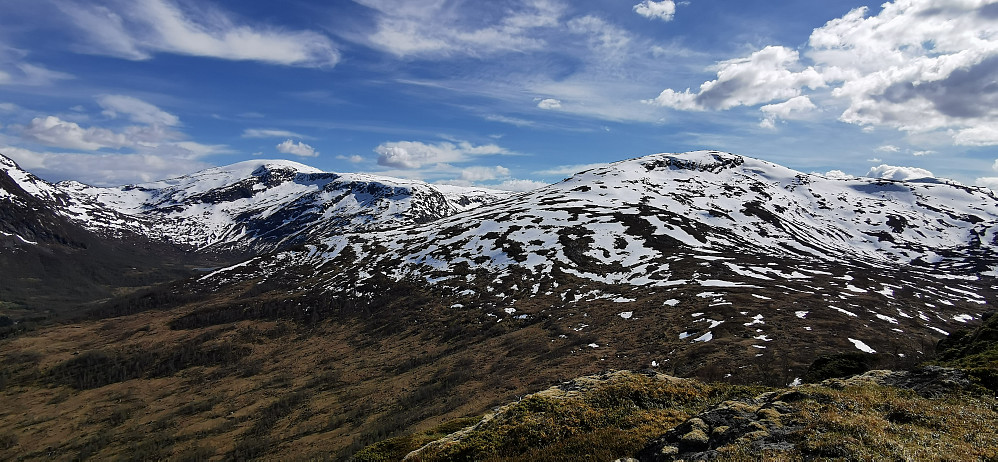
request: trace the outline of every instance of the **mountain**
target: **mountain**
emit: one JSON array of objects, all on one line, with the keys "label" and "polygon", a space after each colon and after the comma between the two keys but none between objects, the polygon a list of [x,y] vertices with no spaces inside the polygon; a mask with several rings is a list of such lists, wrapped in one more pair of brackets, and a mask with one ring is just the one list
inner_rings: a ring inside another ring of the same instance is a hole
[{"label": "mountain", "polygon": [[[40,304],[49,287],[69,292],[59,298],[61,305],[111,296],[116,282],[133,287],[122,275],[137,272],[148,274],[139,285],[164,282],[189,274],[192,267],[217,266],[263,252],[297,245],[309,240],[338,233],[388,229],[408,224],[423,223],[508,196],[510,192],[437,185],[370,175],[327,173],[295,162],[276,160],[243,162],[157,182],[106,188],[88,186],[74,181],[51,184],[20,168],[13,160],[0,155],[0,258],[11,261],[4,272],[26,285],[10,284],[2,301]],[[25,265],[38,271],[20,271]]]},{"label": "mountain", "polygon": [[[994,291],[998,221],[998,200],[990,190],[941,181],[905,182],[866,178],[836,179],[802,173],[764,161],[713,151],[661,154],[623,161],[581,173],[562,182],[428,223],[378,232],[336,235],[270,256],[262,256],[199,278],[197,290],[211,293],[252,281],[302,296],[301,310],[383,303],[382,293],[400,285],[419,287],[447,300],[457,313],[471,310],[494,321],[546,322],[555,342],[566,332],[581,333],[590,340],[581,346],[632,357],[640,351],[649,364],[670,361],[684,375],[706,367],[726,369],[725,374],[746,374],[743,365],[776,356],[802,367],[817,349],[837,348],[895,353],[901,357],[924,354],[926,344],[980,316]],[[654,334],[634,327],[651,322],[664,326]]]},{"label": "mountain", "polygon": [[[82,202],[95,201],[112,210],[136,219],[142,233],[155,238],[189,246],[198,251],[236,250],[260,252],[296,245],[314,238],[340,233],[387,229],[414,223],[424,223],[508,196],[504,191],[427,184],[423,182],[361,174],[328,173],[295,162],[280,160],[263,160],[237,163],[163,181],[112,188],[88,187],[75,182],[57,185]],[[89,220],[81,215],[81,220],[98,229],[116,229],[119,224]]]},{"label": "mountain", "polygon": [[[54,186],[22,170],[10,160],[0,156],[0,220],[0,303],[0,309],[7,318],[25,321],[50,319],[66,309],[98,299],[113,297],[117,289],[142,287],[179,278],[189,273],[183,267],[194,262],[187,261],[171,245],[151,241],[123,230],[112,240],[97,234],[65,216],[72,198]],[[207,258],[202,263],[223,263]],[[104,217],[114,217],[113,212],[107,212]]]}]

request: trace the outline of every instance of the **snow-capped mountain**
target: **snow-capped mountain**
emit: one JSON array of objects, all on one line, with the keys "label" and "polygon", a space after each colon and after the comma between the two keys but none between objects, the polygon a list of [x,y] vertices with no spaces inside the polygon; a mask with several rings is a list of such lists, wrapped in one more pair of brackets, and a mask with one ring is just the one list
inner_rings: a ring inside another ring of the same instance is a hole
[{"label": "snow-capped mountain", "polygon": [[[234,281],[256,280],[314,300],[313,296],[376,300],[391,283],[425,287],[464,310],[476,307],[498,320],[589,317],[568,327],[597,335],[600,310],[608,327],[613,319],[657,319],[684,344],[704,344],[728,331],[730,342],[749,342],[745,350],[758,356],[775,335],[801,337],[823,334],[814,345],[828,345],[827,336],[842,337],[839,342],[862,351],[904,347],[908,354],[921,343],[980,317],[994,294],[995,268],[998,263],[998,200],[989,190],[940,181],[904,182],[864,178],[838,179],[803,173],[759,160],[713,151],[659,154],[623,161],[577,174],[568,180],[426,224],[371,233],[332,236],[297,249],[260,257],[204,276],[199,283],[207,290],[220,290]],[[767,324],[784,326],[779,334],[765,330]],[[318,309],[305,301],[301,310]],[[625,330],[613,335],[634,335]]]},{"label": "snow-capped mountain", "polygon": [[[368,267],[384,260],[398,263],[394,276],[442,277],[463,266],[505,275],[515,267],[541,282],[555,270],[610,284],[661,285],[676,279],[668,269],[677,252],[722,258],[740,255],[754,255],[818,263],[839,262],[874,267],[923,267],[949,274],[973,274],[990,271],[998,255],[998,200],[990,190],[939,181],[907,182],[865,178],[837,179],[799,172],[763,161],[710,150],[683,154],[660,154],[624,161],[577,174],[567,180],[507,200],[435,221],[431,226],[414,226],[375,233],[332,236],[296,255],[308,261],[336,260],[346,248]],[[736,273],[763,278],[766,271],[733,267]],[[370,251],[376,245],[388,251]]]},{"label": "snow-capped mountain", "polygon": [[509,192],[438,185],[371,175],[327,173],[299,163],[282,160],[247,161],[162,181],[109,188],[93,187],[74,182],[48,183],[20,169],[4,157],[0,166],[23,188],[31,194],[54,205],[60,214],[99,234],[110,236],[132,233],[202,251],[225,251],[262,252],[295,245],[317,237],[343,232],[380,230],[429,221],[506,197]]}]

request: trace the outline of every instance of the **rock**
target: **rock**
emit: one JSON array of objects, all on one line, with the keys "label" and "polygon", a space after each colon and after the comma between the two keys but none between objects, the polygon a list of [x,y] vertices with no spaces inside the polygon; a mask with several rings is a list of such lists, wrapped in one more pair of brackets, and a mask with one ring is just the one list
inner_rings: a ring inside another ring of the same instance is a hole
[{"label": "rock", "polygon": [[753,399],[744,401],[727,401],[686,421],[650,443],[636,455],[641,462],[653,462],[683,460],[704,460],[716,458],[718,448],[737,441],[751,444],[760,449],[786,451],[793,449],[794,445],[786,440],[786,435],[799,428],[783,423],[791,421],[788,415],[796,411],[788,402],[805,399],[807,395],[798,391],[780,392],[771,392],[760,395]]},{"label": "rock", "polygon": [[847,379],[831,379],[821,382],[823,386],[835,389],[841,389],[847,386],[860,386],[873,384],[883,386],[891,386],[899,388],[911,389],[923,397],[932,398],[971,388],[971,381],[964,371],[957,369],[934,366],[925,366],[920,368],[908,371],[873,370]]}]

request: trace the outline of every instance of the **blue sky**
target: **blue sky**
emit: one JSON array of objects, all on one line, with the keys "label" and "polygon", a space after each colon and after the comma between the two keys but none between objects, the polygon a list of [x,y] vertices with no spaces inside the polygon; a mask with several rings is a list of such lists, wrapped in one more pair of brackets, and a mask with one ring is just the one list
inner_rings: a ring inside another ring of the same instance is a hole
[{"label": "blue sky", "polygon": [[764,159],[808,172],[904,178],[933,175],[972,184],[998,185],[998,0],[899,0],[882,4],[862,1],[653,0],[352,0],[313,1],[63,0],[6,0],[0,22],[0,151],[47,180],[75,179],[98,186],[142,182],[254,158],[288,158],[329,171],[374,173],[445,183],[524,189],[559,180],[586,166],[661,152],[716,149]]}]

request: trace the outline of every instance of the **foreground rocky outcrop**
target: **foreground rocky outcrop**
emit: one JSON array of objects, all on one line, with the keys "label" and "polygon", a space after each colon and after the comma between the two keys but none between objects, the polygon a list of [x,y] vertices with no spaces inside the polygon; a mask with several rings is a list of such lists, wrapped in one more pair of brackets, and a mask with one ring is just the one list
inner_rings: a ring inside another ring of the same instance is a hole
[{"label": "foreground rocky outcrop", "polygon": [[615,460],[619,462],[660,462],[665,461],[841,458],[853,460],[880,460],[903,457],[913,460],[944,460],[958,454],[968,460],[991,460],[998,456],[998,433],[992,424],[998,417],[998,402],[958,369],[929,365],[908,371],[875,370],[856,376],[779,389],[710,384],[651,372],[617,371],[575,379],[500,407],[474,424],[404,453],[389,440],[372,446],[357,454],[355,461],[404,459],[412,461],[472,460]]}]

